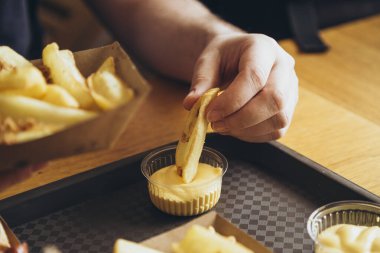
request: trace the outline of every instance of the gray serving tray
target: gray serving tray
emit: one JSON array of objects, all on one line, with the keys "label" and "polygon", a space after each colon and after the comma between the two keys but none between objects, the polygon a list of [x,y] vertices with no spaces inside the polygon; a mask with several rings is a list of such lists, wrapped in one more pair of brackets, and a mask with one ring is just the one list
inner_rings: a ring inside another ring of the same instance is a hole
[{"label": "gray serving tray", "polygon": [[[146,187],[146,182],[140,172],[140,162],[147,152],[135,156],[126,158],[108,165],[58,181],[4,200],[0,201],[0,213],[12,228],[21,241],[27,241],[32,253],[41,252],[42,247],[51,244],[58,246],[63,253],[80,252],[98,253],[111,252],[114,241],[119,237],[139,242],[190,221],[194,217],[173,217],[160,212],[151,204]],[[323,204],[340,200],[365,200],[380,202],[380,198],[276,142],[261,144],[250,144],[228,137],[216,135],[208,135],[206,145],[216,149],[223,153],[229,161],[229,169],[224,178],[221,198],[215,210],[236,225],[275,252],[312,252],[312,242],[306,232],[306,221],[311,212]]]}]

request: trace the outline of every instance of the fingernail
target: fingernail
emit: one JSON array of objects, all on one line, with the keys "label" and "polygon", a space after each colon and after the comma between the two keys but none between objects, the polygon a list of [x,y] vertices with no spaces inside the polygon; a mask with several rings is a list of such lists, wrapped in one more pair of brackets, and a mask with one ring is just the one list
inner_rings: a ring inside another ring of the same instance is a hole
[{"label": "fingernail", "polygon": [[213,110],[209,112],[208,111],[207,118],[209,122],[212,122],[218,121],[222,119],[223,119],[223,112],[219,110]]},{"label": "fingernail", "polygon": [[220,121],[212,123],[212,128],[217,132],[226,132],[228,129],[225,123],[225,121],[221,120],[223,121]]},{"label": "fingernail", "polygon": [[193,96],[195,94],[195,90],[193,89],[187,94],[186,98]]},{"label": "fingernail", "polygon": [[183,106],[186,108],[184,109],[190,110],[193,104],[194,104],[195,96],[194,98],[195,92],[194,88],[193,90],[190,91],[184,99],[183,102]]}]

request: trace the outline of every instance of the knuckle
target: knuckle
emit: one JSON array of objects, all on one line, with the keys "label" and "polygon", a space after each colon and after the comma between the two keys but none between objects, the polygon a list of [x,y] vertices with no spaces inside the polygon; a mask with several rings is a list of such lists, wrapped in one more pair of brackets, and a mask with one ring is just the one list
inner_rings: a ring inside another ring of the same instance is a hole
[{"label": "knuckle", "polygon": [[208,76],[201,74],[197,73],[199,74],[196,74],[193,76],[192,83],[195,84],[203,82],[210,81],[210,78]]},{"label": "knuckle", "polygon": [[206,63],[207,59],[207,56],[205,55],[200,56],[196,61],[195,64],[195,69],[198,69],[199,68]]},{"label": "knuckle", "polygon": [[296,73],[295,72],[293,73],[294,77],[294,81],[297,86],[298,86],[299,82],[299,79]]},{"label": "knuckle", "polygon": [[274,129],[280,129],[284,128],[288,126],[290,122],[289,118],[285,112],[281,111],[280,113],[276,114],[273,118],[273,125]]},{"label": "knuckle", "polygon": [[291,68],[294,68],[295,66],[295,60],[292,56],[287,53],[288,59],[289,64]]},{"label": "knuckle", "polygon": [[273,113],[274,111],[275,113],[283,110],[285,106],[285,100],[284,95],[280,90],[276,89],[271,89],[266,91],[266,95],[270,98],[268,98],[269,102],[269,106]]},{"label": "knuckle", "polygon": [[254,95],[264,87],[266,82],[264,71],[259,67],[255,67],[255,68],[247,70],[249,79],[249,84]]},{"label": "knuckle", "polygon": [[274,47],[278,47],[279,45],[277,41],[273,38],[268,36],[265,36],[268,38],[266,38],[268,42],[272,44]]},{"label": "knuckle", "polygon": [[262,34],[261,38],[262,38],[263,41],[267,43],[273,47],[277,48],[279,46],[276,40],[273,38],[269,36]]},{"label": "knuckle", "polygon": [[276,140],[282,138],[285,134],[285,130],[280,129],[282,130],[277,130],[273,132],[270,134],[270,138],[273,140]]}]

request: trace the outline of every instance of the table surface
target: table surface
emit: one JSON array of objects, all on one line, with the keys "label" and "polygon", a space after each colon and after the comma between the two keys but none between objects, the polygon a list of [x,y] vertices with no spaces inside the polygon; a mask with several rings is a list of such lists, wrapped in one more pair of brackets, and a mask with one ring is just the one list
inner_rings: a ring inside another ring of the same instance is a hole
[{"label": "table surface", "polygon": [[[380,195],[380,125],[380,15],[379,15],[327,29],[321,32],[322,37],[331,48],[326,54],[304,54],[298,51],[293,41],[286,40],[279,43],[296,59],[296,68],[300,83],[300,98],[291,127],[286,136],[278,141],[283,144],[375,194]],[[146,77],[152,86],[152,90],[146,102],[140,109],[114,148],[106,150],[53,161],[26,181],[19,183],[0,193],[0,200],[8,197],[69,176],[90,170],[94,168],[177,140],[184,123],[187,113],[182,107],[182,100],[187,93],[188,85],[164,79],[147,73]]]}]

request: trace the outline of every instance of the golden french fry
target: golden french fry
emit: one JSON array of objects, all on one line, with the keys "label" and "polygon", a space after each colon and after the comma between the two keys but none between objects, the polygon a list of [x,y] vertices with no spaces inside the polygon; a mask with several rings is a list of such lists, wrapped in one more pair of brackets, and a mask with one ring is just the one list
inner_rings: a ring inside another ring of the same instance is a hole
[{"label": "golden french fry", "polygon": [[97,72],[93,74],[88,77],[87,82],[91,92],[91,94],[98,106],[104,110],[112,109],[122,104],[129,102],[133,98],[134,94],[133,90],[115,74],[115,65],[113,57],[108,57],[99,68]]},{"label": "golden french fry", "polygon": [[98,72],[102,72],[107,71],[113,73],[111,74],[116,74],[116,71],[114,59],[113,57],[108,57],[99,68],[97,71]]},{"label": "golden french fry", "polygon": [[0,71],[5,70],[9,70],[16,67],[24,67],[29,66],[27,67],[33,66],[32,63],[27,60],[16,52],[10,48],[6,46],[0,46]]},{"label": "golden french fry", "polygon": [[10,242],[5,229],[0,219],[0,252],[3,251],[5,252],[11,248]]},{"label": "golden french fry", "polygon": [[36,129],[14,133],[10,132],[2,134],[0,132],[0,144],[5,144],[9,145],[19,143],[25,142],[41,138],[52,134],[60,129],[60,128],[56,127],[58,128],[48,128]]},{"label": "golden french fry", "polygon": [[162,253],[162,252],[143,246],[133,242],[122,239],[118,239],[115,243],[113,251],[113,253]]},{"label": "golden french fry", "polygon": [[51,43],[43,49],[42,59],[45,66],[49,69],[51,78],[54,83],[59,85],[66,89],[79,103],[80,107],[86,109],[91,109],[95,107],[95,103],[92,97],[86,84],[85,78],[82,75],[76,66],[75,62],[74,57],[71,51],[67,50],[59,51],[59,46],[55,43]]},{"label": "golden french fry", "polygon": [[205,140],[207,130],[208,126],[208,122],[206,118],[205,111],[208,105],[213,98],[217,96],[219,88],[213,88],[206,92],[195,104],[191,110],[186,121],[186,124],[181,137],[178,143],[176,151],[176,160],[177,172],[183,179],[184,183],[190,183],[193,179],[196,174],[199,161],[202,151]]},{"label": "golden french fry", "polygon": [[133,90],[127,87],[125,83],[119,78],[115,75],[110,72],[106,71],[104,72],[98,72],[91,75],[88,79],[88,84],[92,95],[95,101],[99,107],[105,110],[109,110],[114,108],[122,104],[129,102],[133,98],[134,94]]},{"label": "golden french fry", "polygon": [[200,252],[205,253],[213,253],[217,252],[230,253],[255,253],[243,245],[220,234],[219,234],[199,225],[193,225],[186,233],[184,238],[178,243],[173,244],[173,253],[198,253]]},{"label": "golden french fry", "polygon": [[39,122],[32,118],[18,119],[16,120],[10,117],[0,117],[0,144],[9,144],[7,145],[24,142],[40,138],[51,134],[65,127],[64,125],[43,123]]},{"label": "golden french fry", "polygon": [[46,93],[42,98],[42,100],[59,106],[74,108],[79,108],[79,104],[71,94],[66,90],[60,86],[53,84],[51,85],[47,85],[46,89]]},{"label": "golden french fry", "polygon": [[32,98],[21,96],[5,94],[0,94],[0,117],[11,117],[15,119],[19,119],[32,118],[40,122],[47,123],[63,125],[67,126],[87,120],[96,116],[98,113],[83,110],[79,109],[60,107],[49,103]]},{"label": "golden french fry", "polygon": [[21,95],[29,96],[38,98],[42,96],[46,91],[46,82],[41,72],[37,68],[33,66],[17,67],[13,68],[7,71],[0,71],[0,93],[16,94]]}]

